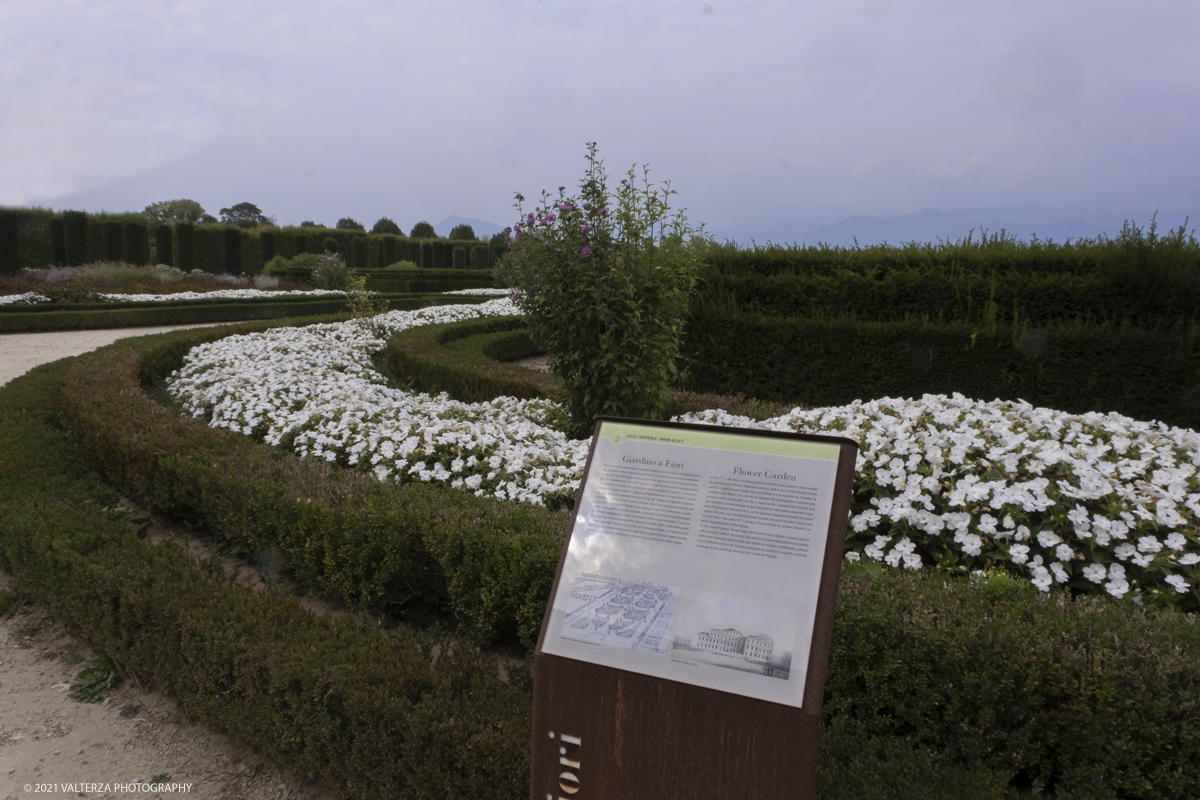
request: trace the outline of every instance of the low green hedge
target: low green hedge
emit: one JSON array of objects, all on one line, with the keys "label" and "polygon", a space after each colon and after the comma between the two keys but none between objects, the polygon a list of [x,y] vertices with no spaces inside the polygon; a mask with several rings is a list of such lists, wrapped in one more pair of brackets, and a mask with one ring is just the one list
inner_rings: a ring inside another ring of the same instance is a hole
[{"label": "low green hedge", "polygon": [[76,432],[86,455],[106,477],[131,496],[178,516],[223,531],[225,535],[254,549],[279,551],[295,576],[321,592],[372,610],[394,612],[444,601],[463,618],[464,627],[481,640],[515,637],[529,647],[535,640],[567,525],[567,515],[474,496],[452,489],[421,484],[383,485],[368,474],[339,469],[317,460],[303,459],[229,431],[215,429],[153,401],[142,389],[177,367],[191,346],[229,334],[229,329],[201,329],[127,340],[101,350],[70,371],[63,384],[61,406],[65,421]]},{"label": "low green hedge", "polygon": [[41,367],[0,389],[0,567],[12,574],[14,590],[38,599],[50,613],[106,651],[127,675],[176,699],[187,714],[229,733],[285,768],[324,783],[350,797],[444,798],[473,797],[513,800],[527,797],[531,681],[527,668],[509,662],[502,681],[498,659],[445,635],[420,634],[401,627],[385,636],[376,625],[317,617],[277,584],[258,595],[228,579],[217,559],[200,563],[175,543],[150,544],[110,508],[118,502],[116,492],[95,480],[75,439],[53,425],[57,394],[68,373],[86,363],[74,358]]},{"label": "low green hedge", "polygon": [[[345,297],[330,297],[321,298],[272,299],[268,300],[244,299],[177,301],[146,303],[79,304],[68,307],[51,303],[22,307],[0,305],[0,333],[95,329],[252,320],[266,320],[339,313],[347,310]],[[436,295],[421,294],[383,295],[391,310],[415,310],[438,300]],[[466,303],[484,302],[489,298],[467,297],[460,302]]]},{"label": "low green hedge", "polygon": [[1153,332],[1119,326],[1077,325],[1033,329],[919,321],[866,322],[849,318],[782,318],[712,311],[694,315],[688,323],[681,349],[689,371],[688,388],[700,392],[728,393],[732,387],[762,398],[797,401],[813,407],[840,405],[859,399],[959,393],[979,399],[1025,400],[1033,404],[1080,414],[1091,410],[1115,411],[1137,419],[1154,419],[1189,428],[1200,428],[1200,327],[1189,325]]},{"label": "low green hedge", "polygon": [[[1130,603],[1042,595],[1006,577],[975,580],[866,567],[846,569],[839,596],[826,694],[820,779],[822,798],[929,797],[1188,798],[1200,793],[1200,631],[1193,616],[1140,609]],[[124,342],[82,358],[62,373],[61,416],[78,438],[78,448],[121,488],[252,544],[277,548],[294,574],[369,608],[377,605],[388,580],[372,561],[390,557],[394,576],[413,570],[403,592],[428,593],[444,580],[444,596],[476,637],[516,630],[526,643],[536,636],[565,528],[565,515],[424,486],[383,486],[360,474],[298,459],[238,434],[208,428],[154,403],[141,387],[174,367],[190,344],[221,335],[210,328]],[[195,688],[198,697],[211,689],[214,715],[219,712],[217,694],[233,685],[249,698],[281,691],[259,671],[246,678],[236,660],[264,630],[230,627],[224,612],[204,621],[218,630],[202,647],[222,654],[205,663],[216,685]],[[336,728],[353,707],[320,690],[321,702],[296,710],[300,730]],[[130,652],[142,641],[136,614],[109,603]],[[36,548],[9,544],[10,511],[0,506],[0,533],[10,560]],[[470,703],[491,709],[508,686],[474,688]],[[103,569],[122,576],[106,585],[138,592],[138,580],[114,566]],[[280,651],[262,644],[273,667],[292,677]],[[248,727],[269,752],[278,729]],[[303,671],[280,684],[307,697]],[[500,726],[522,725],[527,750],[528,718],[513,711]],[[66,545],[55,546],[53,575],[67,568]],[[78,468],[78,456],[49,448],[50,457]],[[390,731],[378,730],[376,747],[393,754]],[[523,753],[508,768],[522,780],[528,765]],[[29,522],[22,538],[51,525]],[[43,409],[47,401],[24,398],[23,405]],[[431,746],[437,765],[449,757]],[[497,786],[514,782],[507,772]]]}]

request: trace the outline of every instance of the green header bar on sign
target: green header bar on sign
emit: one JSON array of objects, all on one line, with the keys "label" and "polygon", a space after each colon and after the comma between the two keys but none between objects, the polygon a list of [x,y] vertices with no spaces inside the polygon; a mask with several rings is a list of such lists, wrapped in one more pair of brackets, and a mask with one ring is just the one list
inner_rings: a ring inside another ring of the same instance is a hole
[{"label": "green header bar on sign", "polygon": [[649,443],[741,452],[837,461],[840,455],[840,447],[832,444],[766,436],[762,437],[740,433],[656,427],[623,423],[601,422],[600,437],[607,439],[615,446],[630,440]]}]

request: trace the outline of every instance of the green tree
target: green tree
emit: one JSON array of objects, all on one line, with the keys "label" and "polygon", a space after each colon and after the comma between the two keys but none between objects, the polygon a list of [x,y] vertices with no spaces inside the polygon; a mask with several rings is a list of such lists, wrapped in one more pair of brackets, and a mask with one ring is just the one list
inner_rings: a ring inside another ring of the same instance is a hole
[{"label": "green tree", "polygon": [[145,208],[143,213],[149,226],[161,224],[173,224],[180,221],[193,222],[199,222],[206,213],[204,209],[198,202],[188,199],[179,199],[152,203]]},{"label": "green tree", "polygon": [[374,234],[391,234],[403,236],[403,232],[399,225],[392,220],[386,217],[381,217],[374,225],[370,232]]},{"label": "green tree", "polygon": [[409,235],[410,238],[419,239],[430,239],[437,238],[436,232],[431,224],[423,220],[415,224]]},{"label": "green tree", "polygon": [[498,249],[506,247],[511,238],[511,233],[507,229],[494,234],[489,241],[489,247],[492,249]]},{"label": "green tree", "polygon": [[217,223],[218,219],[210,214],[205,213],[200,216],[198,222],[201,223],[209,224],[212,223]]},{"label": "green tree", "polygon": [[340,218],[335,227],[338,229],[355,230],[365,232],[365,228],[362,224],[351,218]]},{"label": "green tree", "polygon": [[228,208],[222,208],[219,212],[221,216],[220,220],[222,223],[235,225],[244,228],[251,228],[263,225],[274,225],[274,220],[265,216],[257,206],[248,202],[243,202]]},{"label": "green tree", "polygon": [[471,225],[463,223],[456,226],[452,229],[448,237],[449,240],[478,240]]},{"label": "green tree", "polygon": [[324,227],[313,221],[309,220],[305,220],[300,223],[299,227],[303,228],[312,227]]}]

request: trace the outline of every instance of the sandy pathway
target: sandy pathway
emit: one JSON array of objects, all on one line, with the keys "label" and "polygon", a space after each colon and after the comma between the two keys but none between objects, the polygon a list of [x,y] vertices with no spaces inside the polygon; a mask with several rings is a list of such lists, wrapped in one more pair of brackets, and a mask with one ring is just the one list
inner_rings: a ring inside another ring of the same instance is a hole
[{"label": "sandy pathway", "polygon": [[41,364],[84,353],[112,343],[118,339],[167,332],[182,329],[232,324],[226,322],[171,326],[75,331],[0,334],[0,386]]}]

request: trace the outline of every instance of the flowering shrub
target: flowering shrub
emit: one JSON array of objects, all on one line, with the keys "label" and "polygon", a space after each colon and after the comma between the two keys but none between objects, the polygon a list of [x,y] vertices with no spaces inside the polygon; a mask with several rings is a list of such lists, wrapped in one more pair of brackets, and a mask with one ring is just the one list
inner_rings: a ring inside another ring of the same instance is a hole
[{"label": "flowering shrub", "polygon": [[[327,250],[323,258],[312,271],[313,287],[319,289],[344,291],[348,289],[351,278],[351,272],[350,268],[339,254]],[[294,266],[298,258],[293,260]]]},{"label": "flowering shrub", "polygon": [[532,335],[547,347],[551,372],[562,379],[567,392],[567,407],[576,437],[589,435],[599,414],[660,419],[672,385],[678,383],[679,339],[688,296],[694,286],[700,262],[689,241],[694,233],[681,212],[668,219],[670,187],[649,184],[647,167],[639,190],[632,168],[613,197],[608,191],[602,161],[597,160],[595,143],[588,144],[588,168],[578,197],[567,196],[563,186],[554,201],[544,191],[540,208],[525,214],[520,193],[515,207],[524,215],[511,230],[510,250],[497,265],[498,284],[515,287],[512,300],[526,314]]},{"label": "flowering shrub", "polygon": [[[1029,581],[1041,591],[1090,592],[1188,610],[1197,610],[1200,433],[1111,414],[1072,415],[1027,404],[927,395],[918,400],[890,399],[787,413],[761,422],[715,410],[686,415],[682,421],[773,430],[832,433],[860,442],[846,558],[908,569],[928,568],[963,574],[998,570]],[[542,504],[567,505],[578,486],[590,441],[569,439],[547,423],[557,409],[551,402],[504,399],[472,404],[391,389],[371,366],[370,355],[384,346],[385,337],[349,322],[231,337],[195,348],[169,382],[171,393],[195,416],[310,456],[374,474],[379,480],[440,482],[479,495]],[[509,300],[390,313],[375,318],[389,331],[477,317],[518,313]]]}]

